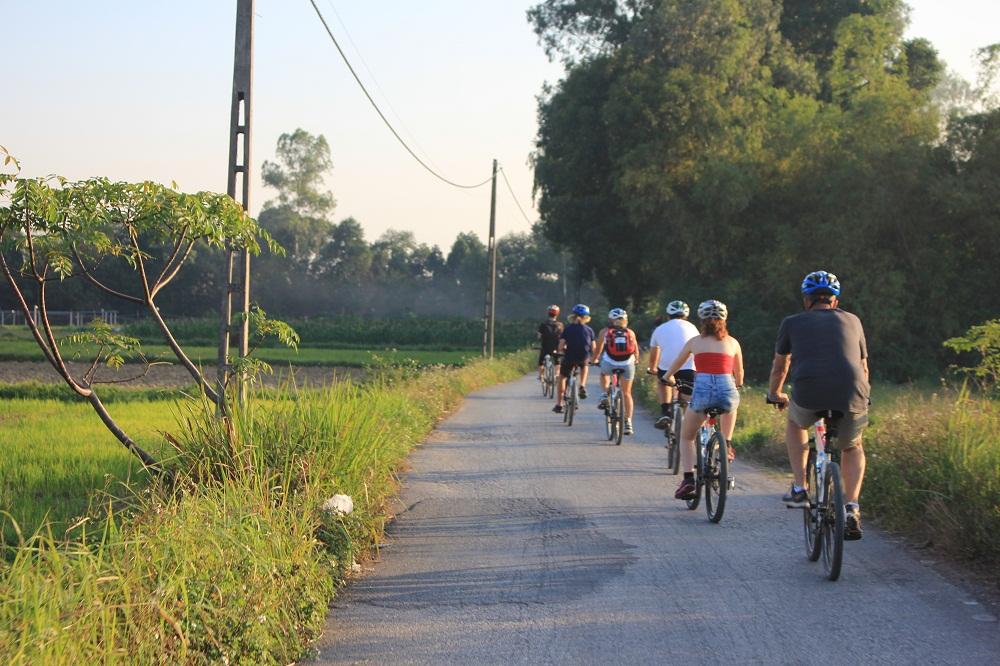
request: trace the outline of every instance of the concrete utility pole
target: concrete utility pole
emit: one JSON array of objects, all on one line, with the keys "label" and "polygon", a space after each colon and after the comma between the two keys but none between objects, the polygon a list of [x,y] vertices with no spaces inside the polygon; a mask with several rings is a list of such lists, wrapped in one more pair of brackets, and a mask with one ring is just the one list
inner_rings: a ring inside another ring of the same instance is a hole
[{"label": "concrete utility pole", "polygon": [[[227,193],[247,211],[250,207],[251,151],[253,21],[255,0],[237,0],[233,86],[231,108],[228,184]],[[250,254],[246,248],[239,252],[231,246],[227,248],[225,270],[226,287],[221,309],[217,381],[220,398],[224,397],[231,369],[228,362],[230,335],[238,329],[238,354],[241,359],[248,354],[248,320],[250,301]],[[239,326],[233,326],[233,294],[241,300],[239,306],[244,315]],[[240,401],[245,400],[246,388],[241,378],[237,377],[237,396]]]},{"label": "concrete utility pole", "polygon": [[488,270],[484,317],[483,356],[487,358],[493,358],[494,350],[496,278],[496,248],[495,225],[496,201],[496,181],[498,165],[497,160],[493,159],[492,179],[488,249]]}]

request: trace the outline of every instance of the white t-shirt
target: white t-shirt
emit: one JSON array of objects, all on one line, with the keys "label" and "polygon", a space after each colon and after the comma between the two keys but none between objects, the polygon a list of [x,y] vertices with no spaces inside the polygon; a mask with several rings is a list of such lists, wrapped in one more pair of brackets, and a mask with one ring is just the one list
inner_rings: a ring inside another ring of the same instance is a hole
[{"label": "white t-shirt", "polygon": [[[660,370],[667,370],[685,345],[687,341],[699,334],[697,328],[688,320],[678,318],[668,320],[655,329],[650,340],[650,347],[659,347],[661,351],[658,366]],[[694,370],[693,356],[686,361],[681,369]]]}]

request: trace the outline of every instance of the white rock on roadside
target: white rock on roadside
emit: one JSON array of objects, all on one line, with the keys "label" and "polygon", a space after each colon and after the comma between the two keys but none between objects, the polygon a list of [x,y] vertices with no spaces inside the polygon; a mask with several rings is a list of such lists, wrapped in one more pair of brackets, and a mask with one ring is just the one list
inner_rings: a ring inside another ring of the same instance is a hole
[{"label": "white rock on roadside", "polygon": [[337,494],[323,502],[322,509],[327,512],[334,515],[347,515],[352,513],[354,507],[353,500],[350,496],[342,494]]}]

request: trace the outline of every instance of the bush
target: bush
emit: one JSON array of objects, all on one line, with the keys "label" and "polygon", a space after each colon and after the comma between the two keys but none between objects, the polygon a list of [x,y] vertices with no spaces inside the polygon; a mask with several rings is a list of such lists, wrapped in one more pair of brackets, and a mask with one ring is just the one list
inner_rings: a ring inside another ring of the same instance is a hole
[{"label": "bush", "polygon": [[995,319],[973,327],[963,336],[950,339],[944,342],[944,346],[956,352],[968,354],[978,354],[976,365],[958,368],[962,372],[973,378],[984,391],[990,392],[996,395],[1000,395],[1000,319]]}]

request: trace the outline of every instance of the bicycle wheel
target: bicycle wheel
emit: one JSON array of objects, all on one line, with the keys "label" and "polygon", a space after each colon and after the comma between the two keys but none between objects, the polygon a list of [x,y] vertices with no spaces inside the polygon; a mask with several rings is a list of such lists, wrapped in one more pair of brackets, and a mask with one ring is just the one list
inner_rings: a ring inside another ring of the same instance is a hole
[{"label": "bicycle wheel", "polygon": [[803,528],[807,558],[811,561],[816,561],[820,558],[821,552],[822,540],[819,527],[820,523],[819,517],[820,513],[818,500],[820,487],[816,480],[816,449],[810,449],[808,456],[805,474],[805,482],[809,497],[809,505],[803,508]]},{"label": "bicycle wheel", "polygon": [[728,486],[728,450],[727,443],[721,432],[716,431],[712,436],[706,448],[707,454],[705,464],[705,495],[706,511],[710,522],[717,523],[722,520],[726,502]]},{"label": "bicycle wheel", "polygon": [[607,440],[609,441],[613,440],[615,435],[614,424],[614,418],[610,398],[609,398],[606,405],[603,410],[605,419],[606,433]]},{"label": "bicycle wheel", "polygon": [[822,519],[822,552],[824,567],[828,580],[835,581],[839,578],[841,572],[843,551],[843,539],[846,520],[845,508],[843,498],[843,489],[839,465],[831,461],[826,464],[824,476],[825,497],[821,511]]},{"label": "bicycle wheel", "polygon": [[576,382],[574,381],[566,407],[567,423],[568,426],[572,426],[577,404],[578,396],[577,398]]},{"label": "bicycle wheel", "polygon": [[668,468],[674,476],[679,473],[680,457],[681,422],[683,417],[683,413],[679,404],[674,403],[673,408],[672,427],[668,430],[664,432],[668,438]]},{"label": "bicycle wheel", "polygon": [[567,390],[563,397],[564,399],[564,404],[563,417],[564,423],[568,423],[570,407],[575,388],[575,378],[571,376],[567,381]]},{"label": "bicycle wheel", "polygon": [[704,459],[703,448],[700,441],[696,438],[695,445],[696,452],[695,477],[696,488],[694,498],[686,500],[686,505],[689,510],[696,510],[700,503],[701,495],[704,484]]},{"label": "bicycle wheel", "polygon": [[613,411],[614,417],[615,439],[616,445],[621,445],[623,435],[624,413],[624,406],[623,395],[620,389],[616,389],[614,394]]}]

